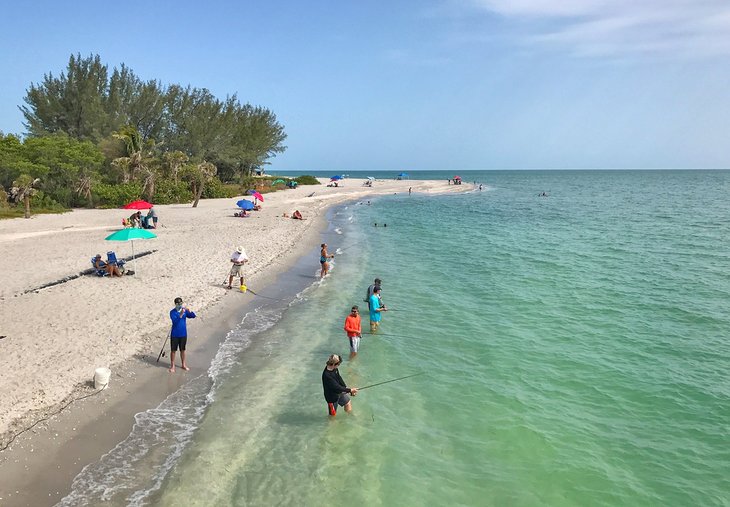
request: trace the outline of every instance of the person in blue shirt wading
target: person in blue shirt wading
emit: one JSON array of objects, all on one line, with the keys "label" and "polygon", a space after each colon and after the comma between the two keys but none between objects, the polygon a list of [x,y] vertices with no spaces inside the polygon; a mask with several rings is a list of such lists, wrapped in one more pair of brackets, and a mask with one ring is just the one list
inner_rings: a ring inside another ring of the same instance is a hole
[{"label": "person in blue shirt wading", "polygon": [[196,318],[196,314],[189,309],[184,307],[182,298],[178,297],[174,299],[175,308],[170,311],[170,318],[172,322],[172,326],[170,335],[171,353],[171,366],[168,371],[175,373],[175,359],[176,351],[180,348],[181,366],[182,370],[189,370],[186,361],[186,345],[187,339],[186,318]]}]

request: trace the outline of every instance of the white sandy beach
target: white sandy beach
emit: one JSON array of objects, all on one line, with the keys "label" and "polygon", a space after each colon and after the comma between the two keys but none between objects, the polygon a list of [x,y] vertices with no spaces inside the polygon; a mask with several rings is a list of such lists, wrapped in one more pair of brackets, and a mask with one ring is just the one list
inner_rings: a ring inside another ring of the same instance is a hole
[{"label": "white sandy beach", "polygon": [[[132,244],[104,241],[105,236],[121,228],[121,219],[131,213],[126,210],[75,210],[69,213],[0,221],[0,269],[4,275],[0,291],[0,352],[4,362],[0,374],[0,388],[5,395],[0,399],[0,446],[4,445],[14,433],[57,409],[63,401],[90,391],[89,383],[96,368],[107,365],[111,369],[138,354],[157,354],[169,327],[168,313],[175,296],[182,296],[189,307],[205,315],[229,293],[222,285],[228,276],[230,254],[241,244],[251,258],[245,269],[248,284],[254,289],[267,273],[278,272],[297,258],[303,247],[312,248],[302,243],[307,233],[319,233],[324,227],[324,214],[330,205],[374,195],[408,191],[437,193],[469,190],[470,186],[448,186],[442,181],[375,181],[373,188],[363,187],[363,180],[347,179],[340,187],[308,186],[266,194],[263,209],[246,218],[233,217],[235,199],[202,200],[196,209],[187,204],[155,206],[160,217],[156,239],[135,242],[135,252],[157,250],[136,260],[136,275],[116,279],[85,276],[38,291],[24,292],[88,269],[92,255],[114,249],[120,258],[132,255]],[[300,221],[281,217],[299,208],[306,220]],[[192,334],[197,326],[206,325],[204,317],[190,324]]]}]

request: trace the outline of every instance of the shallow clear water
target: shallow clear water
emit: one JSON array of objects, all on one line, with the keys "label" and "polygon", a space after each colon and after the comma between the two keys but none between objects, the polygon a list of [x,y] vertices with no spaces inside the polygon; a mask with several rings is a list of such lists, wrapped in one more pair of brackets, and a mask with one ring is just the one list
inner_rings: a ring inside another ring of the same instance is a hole
[{"label": "shallow clear water", "polygon": [[[488,184],[483,192],[444,196],[396,195],[372,199],[372,205],[353,204],[337,209],[324,240],[338,252],[332,274],[321,284],[314,279],[318,266],[313,258],[312,285],[286,308],[260,309],[232,333],[213,371],[179,407],[188,407],[188,424],[177,423],[184,446],[167,462],[159,456],[169,441],[154,443],[151,437],[119,446],[121,456],[149,447],[126,471],[130,481],[105,497],[118,504],[191,505],[319,505],[330,500],[345,505],[557,505],[730,505],[730,332],[730,248],[726,240],[730,223],[730,171],[529,172],[463,173],[464,178]],[[380,336],[365,336],[357,359],[344,362],[340,372],[350,385],[364,385],[419,372],[423,375],[365,390],[353,400],[354,414],[328,419],[319,378],[328,354],[349,352],[342,325],[351,304],[362,304],[365,288],[377,276],[383,279],[383,300],[393,311],[384,316]],[[96,464],[77,485],[73,502],[102,497],[91,488],[116,472]],[[446,180],[452,174],[410,174]]]}]

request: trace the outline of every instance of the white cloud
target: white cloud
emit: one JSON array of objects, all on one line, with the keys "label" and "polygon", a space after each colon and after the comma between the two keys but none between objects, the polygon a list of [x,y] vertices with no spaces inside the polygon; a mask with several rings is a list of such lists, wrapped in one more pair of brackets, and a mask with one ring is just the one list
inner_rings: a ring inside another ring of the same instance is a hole
[{"label": "white cloud", "polygon": [[672,54],[687,58],[722,55],[730,57],[730,5],[727,0],[464,0],[468,5],[499,16],[508,21],[514,20],[530,27],[530,34],[520,42],[564,50],[579,56],[624,56],[632,54]]}]

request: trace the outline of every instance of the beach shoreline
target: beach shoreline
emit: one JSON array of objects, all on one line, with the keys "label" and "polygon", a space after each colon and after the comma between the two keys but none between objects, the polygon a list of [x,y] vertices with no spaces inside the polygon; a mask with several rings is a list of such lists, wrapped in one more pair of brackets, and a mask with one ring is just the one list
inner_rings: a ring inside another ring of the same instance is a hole
[{"label": "beach shoreline", "polygon": [[[73,477],[83,468],[126,437],[134,421],[133,415],[158,405],[166,397],[195,376],[204,375],[226,333],[250,310],[255,298],[242,305],[240,295],[223,290],[222,283],[213,282],[209,272],[193,280],[207,298],[192,291],[193,309],[206,317],[191,322],[190,331],[194,344],[189,350],[193,372],[169,374],[167,356],[158,364],[154,362],[167,327],[165,320],[157,315],[146,322],[156,321],[143,343],[137,343],[132,353],[117,362],[86,362],[89,379],[94,367],[111,364],[112,376],[109,389],[96,394],[78,378],[72,397],[92,395],[72,404],[63,411],[18,437],[6,451],[0,453],[0,497],[3,504],[26,505],[54,504],[68,492]],[[260,216],[266,225],[248,229],[279,231],[252,247],[250,237],[226,240],[227,248],[219,253],[215,268],[223,271],[230,253],[240,241],[253,261],[247,271],[247,285],[264,291],[283,273],[290,271],[302,257],[302,252],[314,252],[327,226],[326,213],[336,204],[405,191],[411,186],[418,192],[445,192],[471,189],[466,184],[461,190],[433,181],[388,181],[369,189],[356,180],[347,180],[345,188],[308,187],[266,195],[265,209],[253,218],[237,219],[222,215],[230,211],[230,199],[201,201],[208,209],[202,213],[217,213],[219,221],[229,221],[223,235],[233,227],[254,225]],[[147,272],[151,282],[164,284],[157,289],[170,295],[159,305],[165,317],[174,296],[181,292],[179,277],[165,276],[175,265],[171,262],[152,262],[174,243],[157,246],[158,252],[149,256],[148,262],[139,261],[143,281]],[[44,222],[60,221],[37,217],[35,230],[19,231],[0,223],[0,248],[25,241],[25,250],[40,238],[58,236]],[[38,409],[54,414],[68,399],[52,404],[36,403],[31,412],[3,420],[5,437],[2,445],[7,445],[8,436],[39,419]],[[103,236],[107,234],[97,222],[124,213],[119,210],[89,210],[91,220],[73,227]],[[197,234],[194,227],[188,230],[183,255],[211,241],[209,234]],[[187,224],[185,220],[173,220],[176,214],[189,216],[191,208],[173,205],[160,207],[163,216],[170,214],[169,228]],[[67,287],[58,286],[25,295],[18,295],[23,284],[14,279],[16,285],[13,300],[57,292],[64,298]],[[89,281],[97,285],[127,281],[83,277],[76,292],[83,293]],[[283,219],[282,214],[299,208],[308,220],[301,221]],[[9,309],[5,305],[12,295],[3,292],[0,301],[7,322]],[[12,371],[0,377],[0,385],[12,385]],[[27,315],[37,316],[36,306],[29,302]],[[82,341],[85,329],[82,324],[76,332]],[[306,197],[313,191],[324,194],[316,198]],[[30,354],[38,352],[31,347],[20,351]],[[39,325],[32,322],[29,326],[37,334]],[[98,239],[91,239],[95,248],[100,249]],[[261,250],[267,250],[270,255],[261,259]],[[26,287],[37,281],[28,276]],[[17,367],[25,374],[38,372]],[[210,255],[210,248],[204,249],[203,258]],[[207,226],[205,218],[197,226],[202,228]],[[206,304],[195,303],[195,296]],[[162,374],[168,382],[159,382]],[[92,248],[81,243],[80,248]],[[161,229],[160,236],[168,231]]]}]

